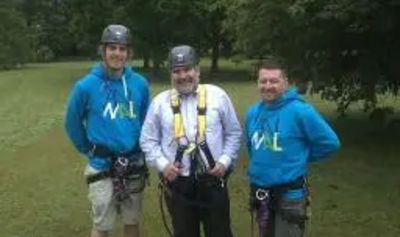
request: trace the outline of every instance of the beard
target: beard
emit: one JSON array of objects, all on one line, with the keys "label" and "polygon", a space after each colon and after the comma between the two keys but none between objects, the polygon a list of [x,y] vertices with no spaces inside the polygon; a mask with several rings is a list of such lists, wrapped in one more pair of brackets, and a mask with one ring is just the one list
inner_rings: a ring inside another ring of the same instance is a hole
[{"label": "beard", "polygon": [[174,88],[176,89],[178,93],[183,95],[187,95],[194,92],[197,88],[199,82],[199,78],[195,79],[194,78],[192,82],[177,83],[173,83]]}]

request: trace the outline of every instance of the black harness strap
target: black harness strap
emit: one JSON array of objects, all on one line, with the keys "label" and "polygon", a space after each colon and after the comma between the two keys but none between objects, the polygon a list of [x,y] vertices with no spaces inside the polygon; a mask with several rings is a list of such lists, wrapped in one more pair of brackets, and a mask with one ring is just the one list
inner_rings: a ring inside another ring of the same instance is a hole
[{"label": "black harness strap", "polygon": [[91,144],[89,149],[90,155],[105,158],[114,158],[119,156],[122,157],[128,157],[140,151],[138,150],[140,149],[136,148],[136,147],[126,152],[121,152],[123,153],[116,152],[101,144]]},{"label": "black harness strap", "polygon": [[[113,164],[113,166],[118,157],[131,157],[141,152],[140,149],[136,148],[132,149],[128,152],[118,153],[111,150],[105,146],[100,144],[91,144],[90,153],[93,156],[104,158],[109,158]],[[139,179],[143,176],[145,180],[144,179],[144,183],[147,181],[148,183],[149,173],[144,159],[143,163],[143,167],[129,166],[128,172],[126,173],[127,177],[131,177]],[[111,169],[102,171],[96,174],[88,176],[86,179],[88,185],[95,182],[108,178],[114,178],[116,174],[115,175],[112,167]],[[146,186],[143,183],[142,187],[138,188],[139,192]]]},{"label": "black harness strap", "polygon": [[292,181],[287,183],[274,186],[266,187],[259,186],[255,185],[251,185],[252,195],[255,194],[253,191],[262,190],[269,192],[276,196],[277,195],[278,195],[289,190],[292,190],[304,188],[305,183],[305,179],[304,176],[301,176]]},{"label": "black harness strap", "polygon": [[215,167],[215,161],[210,150],[208,145],[204,139],[203,141],[199,143],[199,146],[200,148],[203,152],[211,169]]},{"label": "black harness strap", "polygon": [[188,146],[187,145],[183,145],[179,144],[178,147],[175,158],[174,163],[181,163],[184,153]]},{"label": "black harness strap", "polygon": [[100,181],[100,180],[112,177],[111,171],[110,170],[106,170],[101,172],[100,172],[96,174],[88,176],[86,179],[86,181],[88,185],[95,182]]}]

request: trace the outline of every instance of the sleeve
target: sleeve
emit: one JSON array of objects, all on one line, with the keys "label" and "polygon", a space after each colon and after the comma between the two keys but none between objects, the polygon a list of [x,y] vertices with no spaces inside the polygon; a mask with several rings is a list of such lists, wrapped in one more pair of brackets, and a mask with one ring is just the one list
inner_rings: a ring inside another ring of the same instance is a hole
[{"label": "sleeve", "polygon": [[340,142],[338,137],[333,130],[319,113],[310,105],[306,105],[302,110],[301,115],[301,128],[306,138],[308,144],[310,148],[309,162],[313,162],[320,161],[328,157],[337,150],[338,150],[340,146]]},{"label": "sleeve", "polygon": [[89,142],[87,138],[85,125],[85,119],[87,103],[87,96],[79,85],[80,84],[76,84],[72,91],[66,108],[65,119],[64,127],[69,138],[72,142],[75,148],[80,152],[84,154],[87,154],[89,147]]},{"label": "sleeve", "polygon": [[140,138],[140,146],[143,152],[145,153],[146,159],[149,165],[155,167],[161,173],[169,163],[169,161],[163,154],[161,146],[161,131],[162,127],[161,127],[159,115],[158,111],[159,107],[155,101],[153,101],[150,106],[143,124],[142,130]]},{"label": "sleeve", "polygon": [[238,153],[240,146],[242,138],[242,130],[235,111],[233,107],[232,103],[230,99],[226,93],[224,93],[221,99],[221,103],[222,103],[220,107],[222,111],[222,123],[224,131],[224,140],[223,155],[218,158],[218,162],[222,163],[226,169],[235,163],[238,157]]},{"label": "sleeve", "polygon": [[248,153],[248,157],[251,158],[251,138],[249,133],[250,127],[250,109],[249,109],[246,114],[244,119],[245,131],[245,140],[246,148]]}]

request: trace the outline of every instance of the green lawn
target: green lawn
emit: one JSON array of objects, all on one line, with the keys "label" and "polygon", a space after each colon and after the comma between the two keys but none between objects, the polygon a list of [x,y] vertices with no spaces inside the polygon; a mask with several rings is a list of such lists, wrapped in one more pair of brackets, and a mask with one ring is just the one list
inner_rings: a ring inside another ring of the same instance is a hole
[{"label": "green lawn", "polygon": [[[62,128],[64,108],[69,91],[77,78],[87,72],[88,68],[93,63],[54,63],[29,65],[21,70],[0,72],[0,155],[0,237],[54,237],[87,236],[90,228],[89,207],[86,195],[86,187],[82,175],[85,159],[78,155],[66,138]],[[310,236],[339,237],[337,236],[353,237],[400,236],[400,171],[400,149],[398,145],[399,130],[392,129],[384,131],[368,124],[365,118],[355,113],[345,119],[337,120],[333,114],[334,106],[315,97],[307,97],[332,123],[337,130],[343,143],[343,148],[329,161],[311,166],[311,177],[313,196],[313,214],[308,230]],[[244,70],[243,64],[236,67],[224,61],[223,66],[231,69],[219,74],[208,80],[220,85],[229,93],[241,119],[246,108],[257,98],[254,81],[250,81],[251,73]],[[247,179],[245,172],[247,156],[242,148],[238,167],[230,182],[233,231],[237,237],[250,236],[250,217],[247,211]],[[146,237],[167,236],[162,225],[158,202],[156,175],[152,174],[151,187],[146,189],[144,207],[143,232]],[[169,86],[164,72],[160,79],[147,72],[150,77],[152,96]],[[205,71],[204,78],[209,74]]]}]

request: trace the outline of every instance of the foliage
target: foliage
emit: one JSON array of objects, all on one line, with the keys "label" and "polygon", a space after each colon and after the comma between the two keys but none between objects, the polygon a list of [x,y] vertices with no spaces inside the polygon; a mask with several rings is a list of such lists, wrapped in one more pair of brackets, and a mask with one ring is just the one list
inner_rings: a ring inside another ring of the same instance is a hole
[{"label": "foliage", "polygon": [[[400,21],[397,16],[400,12],[400,1],[344,0],[337,1],[329,0],[293,0],[273,1],[251,0],[246,1],[238,0],[229,1],[227,27],[231,29],[237,39],[236,47],[252,56],[260,58],[272,54],[286,59],[292,78],[315,81],[324,81],[328,98],[337,102],[338,110],[343,114],[346,110],[349,103],[359,100],[365,101],[366,110],[374,109],[376,105],[376,87],[379,81],[388,82],[389,90],[394,94],[398,92],[400,81],[400,71],[397,65],[400,61],[400,56],[396,53],[400,48],[400,43],[396,38],[396,32],[400,32]],[[346,84],[348,75],[356,75],[358,82]],[[330,93],[333,87],[336,93]],[[352,95],[348,96],[349,90]],[[359,87],[361,92],[357,93]]]},{"label": "foliage", "polygon": [[99,38],[104,27],[109,24],[125,24],[132,30],[133,38],[134,58],[144,58],[144,68],[152,66],[157,70],[165,64],[166,55],[171,47],[180,44],[188,44],[194,46],[200,53],[211,57],[211,71],[219,71],[218,61],[221,55],[231,57],[237,62],[240,57],[260,59],[273,55],[285,59],[292,79],[299,85],[311,80],[318,89],[311,90],[323,92],[323,97],[336,102],[340,115],[345,115],[349,105],[358,101],[363,101],[366,112],[371,112],[377,108],[376,97],[383,90],[395,95],[399,92],[400,80],[400,54],[400,41],[396,40],[396,33],[400,31],[400,0],[287,0],[275,1],[253,0],[71,0],[11,0],[0,4],[1,34],[0,59],[1,68],[11,68],[30,60],[43,62],[56,60],[68,57],[83,56],[93,58],[97,56]]},{"label": "foliage", "polygon": [[22,15],[10,6],[0,5],[0,32],[3,32],[0,35],[0,69],[9,69],[15,67],[24,63],[29,59],[30,53],[28,28],[27,27],[26,22]]}]

